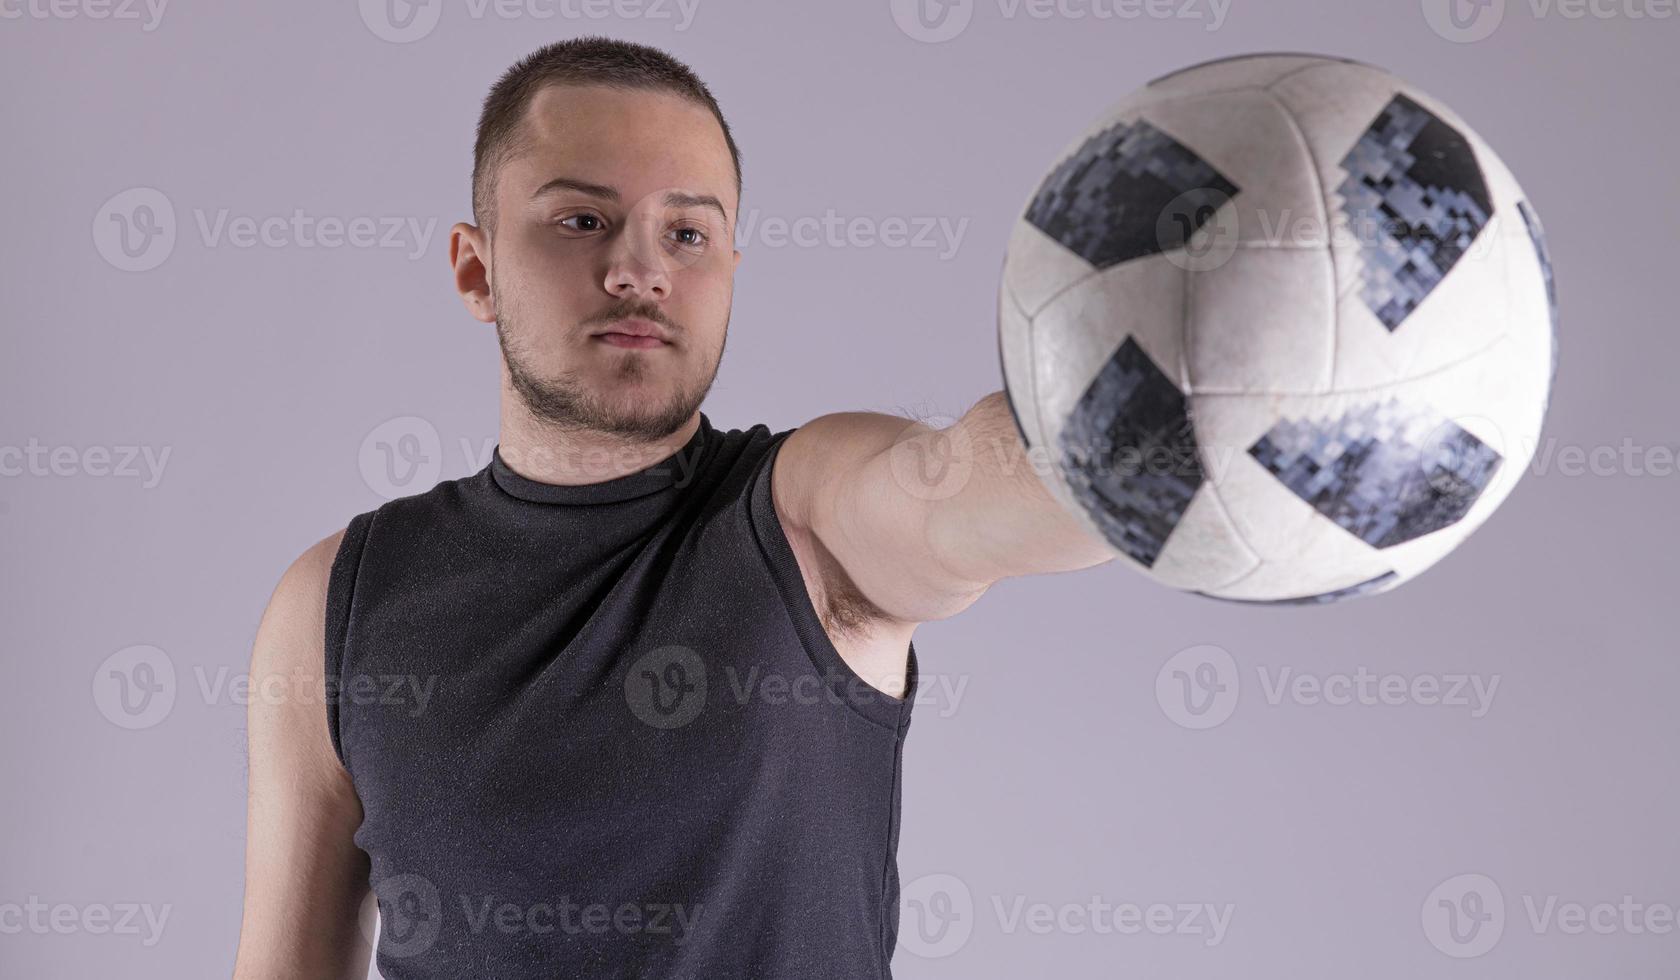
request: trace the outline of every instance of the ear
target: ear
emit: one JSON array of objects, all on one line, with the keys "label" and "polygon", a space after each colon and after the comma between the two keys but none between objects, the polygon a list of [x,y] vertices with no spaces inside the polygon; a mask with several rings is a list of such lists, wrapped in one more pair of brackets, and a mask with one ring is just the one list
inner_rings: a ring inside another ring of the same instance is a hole
[{"label": "ear", "polygon": [[456,223],[450,230],[449,258],[456,288],[470,314],[483,323],[494,323],[496,319],[495,303],[489,285],[490,278],[489,259],[490,254],[489,237],[483,230],[470,223]]}]

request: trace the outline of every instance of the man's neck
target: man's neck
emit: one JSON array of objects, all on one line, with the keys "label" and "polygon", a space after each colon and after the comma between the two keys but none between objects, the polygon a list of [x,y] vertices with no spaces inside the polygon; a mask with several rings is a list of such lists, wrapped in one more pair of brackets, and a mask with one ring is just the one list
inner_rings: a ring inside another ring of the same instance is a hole
[{"label": "man's neck", "polygon": [[601,483],[641,471],[667,459],[687,444],[699,427],[700,415],[698,411],[680,428],[668,436],[650,441],[585,428],[564,428],[535,418],[520,404],[509,405],[504,401],[500,426],[498,448],[502,458],[515,473],[532,481],[565,486]]}]

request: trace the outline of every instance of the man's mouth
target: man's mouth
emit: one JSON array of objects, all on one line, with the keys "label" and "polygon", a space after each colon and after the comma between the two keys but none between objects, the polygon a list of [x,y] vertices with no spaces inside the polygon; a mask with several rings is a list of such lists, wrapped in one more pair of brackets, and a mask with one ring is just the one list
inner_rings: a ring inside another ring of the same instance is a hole
[{"label": "man's mouth", "polygon": [[620,347],[636,349],[644,349],[657,348],[669,345],[666,332],[662,327],[648,320],[632,318],[614,322],[609,329],[591,335],[596,339]]}]

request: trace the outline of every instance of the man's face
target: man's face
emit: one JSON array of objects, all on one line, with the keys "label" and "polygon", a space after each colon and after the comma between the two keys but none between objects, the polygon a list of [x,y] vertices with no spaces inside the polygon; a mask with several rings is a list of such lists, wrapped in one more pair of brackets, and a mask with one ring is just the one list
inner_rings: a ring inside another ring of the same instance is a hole
[{"label": "man's face", "polygon": [[668,93],[579,86],[549,86],[534,97],[522,130],[523,150],[503,164],[496,182],[494,232],[488,245],[489,297],[511,386],[535,417],[550,423],[652,441],[672,434],[691,418],[714,380],[725,342],[737,254],[731,240],[737,203],[731,158],[719,124],[708,109]]}]

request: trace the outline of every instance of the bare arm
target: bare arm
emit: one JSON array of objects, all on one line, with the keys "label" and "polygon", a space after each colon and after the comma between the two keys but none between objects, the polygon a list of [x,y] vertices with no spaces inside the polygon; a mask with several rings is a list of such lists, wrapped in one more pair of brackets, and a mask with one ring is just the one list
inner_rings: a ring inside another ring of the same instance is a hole
[{"label": "bare arm", "polygon": [[361,980],[367,973],[370,949],[357,920],[368,889],[368,862],[351,838],[361,819],[360,803],[330,744],[324,701],[324,640],[327,579],[342,531],[312,546],[283,574],[260,623],[251,660],[252,697],[248,714],[249,781],[245,897],[234,980],[271,980],[300,977]]},{"label": "bare arm", "polygon": [[947,618],[971,604],[993,584],[1008,577],[1082,569],[1113,559],[1115,552],[1051,496],[1035,466],[1046,465],[1027,456],[1002,391],[987,395],[950,427],[940,430],[894,416],[870,413],[839,413],[818,418],[795,431],[781,451],[788,456],[777,490],[779,507],[818,538],[844,569],[852,584],[890,619],[911,623]]}]

